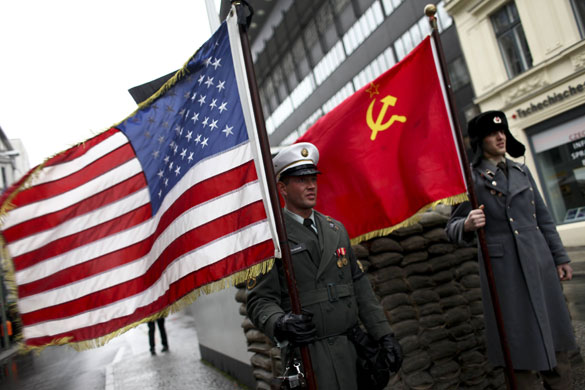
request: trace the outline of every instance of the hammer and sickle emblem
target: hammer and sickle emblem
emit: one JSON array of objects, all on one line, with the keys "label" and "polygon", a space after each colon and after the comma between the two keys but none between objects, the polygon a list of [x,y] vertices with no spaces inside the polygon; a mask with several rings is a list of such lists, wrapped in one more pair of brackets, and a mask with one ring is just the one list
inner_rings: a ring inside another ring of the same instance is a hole
[{"label": "hammer and sickle emblem", "polygon": [[405,116],[393,115],[390,118],[387,122],[383,123],[384,117],[386,113],[389,106],[395,106],[397,98],[390,95],[388,95],[381,100],[383,105],[376,120],[374,122],[373,115],[373,108],[376,100],[374,98],[368,107],[366,119],[368,125],[372,131],[371,138],[372,141],[375,140],[376,136],[379,131],[384,131],[389,127],[396,121],[403,123],[407,121]]}]

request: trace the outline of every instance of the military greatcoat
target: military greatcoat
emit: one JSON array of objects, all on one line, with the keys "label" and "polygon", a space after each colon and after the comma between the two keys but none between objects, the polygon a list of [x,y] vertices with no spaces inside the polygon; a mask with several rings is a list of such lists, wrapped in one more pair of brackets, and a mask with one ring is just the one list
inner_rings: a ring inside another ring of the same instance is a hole
[{"label": "military greatcoat", "polygon": [[[356,364],[356,351],[344,333],[357,324],[359,318],[372,336],[377,339],[392,332],[383,310],[372,290],[369,280],[361,270],[352,251],[347,232],[341,223],[315,211],[316,225],[319,233],[318,237],[307,228],[285,213],[284,219],[292,255],[292,261],[302,309],[309,311],[314,315],[313,320],[317,330],[317,341],[308,345],[319,389],[357,389]],[[256,285],[248,290],[247,301],[247,312],[254,324],[274,341],[273,327],[277,319],[291,308],[287,285],[281,261],[277,260],[272,270],[258,280]],[[287,347],[283,347],[281,351],[284,365]]]},{"label": "military greatcoat", "polygon": [[[507,159],[508,177],[488,160],[483,160],[472,169],[478,203],[484,205],[486,239],[513,365],[516,370],[549,370],[556,366],[555,351],[567,351],[577,348],[569,314],[557,272],[556,266],[570,261],[562,244],[554,223],[527,167]],[[480,252],[480,269],[489,360],[496,365],[503,365],[504,361],[484,269],[483,260]],[[466,218],[472,206],[467,202],[461,204],[454,210],[445,230],[451,240],[463,244],[470,244],[476,235],[472,232],[464,232],[463,227]]]}]

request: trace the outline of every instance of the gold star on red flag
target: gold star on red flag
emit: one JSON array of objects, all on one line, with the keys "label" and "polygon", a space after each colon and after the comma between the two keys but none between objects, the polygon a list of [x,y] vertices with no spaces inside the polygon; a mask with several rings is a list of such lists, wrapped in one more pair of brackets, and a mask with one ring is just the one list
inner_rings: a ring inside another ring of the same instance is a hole
[{"label": "gold star on red flag", "polygon": [[370,98],[374,96],[375,95],[379,94],[378,85],[373,84],[375,83],[370,83],[370,85],[365,91],[370,94]]}]

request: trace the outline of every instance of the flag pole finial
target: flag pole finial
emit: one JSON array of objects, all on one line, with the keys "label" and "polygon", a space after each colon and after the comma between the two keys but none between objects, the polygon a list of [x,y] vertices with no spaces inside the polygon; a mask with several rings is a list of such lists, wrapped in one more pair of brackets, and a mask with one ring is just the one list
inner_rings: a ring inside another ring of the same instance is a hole
[{"label": "flag pole finial", "polygon": [[437,10],[436,6],[433,4],[429,4],[425,6],[424,10],[425,14],[429,17],[433,17],[436,14]]},{"label": "flag pole finial", "polygon": [[437,27],[437,20],[435,16],[437,12],[437,7],[433,4],[427,4],[424,9],[425,14],[429,19],[430,25],[431,23],[431,28],[434,29]]}]

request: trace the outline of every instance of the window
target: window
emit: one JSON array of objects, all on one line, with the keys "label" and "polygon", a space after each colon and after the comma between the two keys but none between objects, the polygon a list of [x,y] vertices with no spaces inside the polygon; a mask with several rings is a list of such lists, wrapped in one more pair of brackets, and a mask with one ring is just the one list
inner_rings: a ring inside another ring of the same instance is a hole
[{"label": "window", "polygon": [[286,82],[288,83],[288,87],[292,90],[298,85],[299,81],[297,77],[296,68],[292,55],[289,51],[284,57],[282,63],[282,67],[283,71],[286,76]]},{"label": "window", "polygon": [[[8,186],[8,184],[6,176],[6,170],[4,166],[2,166],[1,169],[1,174],[2,182],[1,189],[3,190],[7,188]],[[1,285],[0,288],[2,287]]]},{"label": "window", "polygon": [[382,0],[383,8],[384,6],[385,13],[387,16],[394,12],[395,8],[396,10],[404,0]]},{"label": "window", "polygon": [[398,60],[401,60],[406,56],[407,52],[404,45],[402,41],[402,38],[398,38],[394,43],[394,47],[396,54]]},{"label": "window", "polygon": [[267,100],[268,105],[269,107],[269,111],[272,112],[277,108],[279,103],[277,97],[276,93],[275,93],[273,84],[271,79],[270,78],[266,80],[265,84],[262,88],[264,91],[264,95]]},{"label": "window", "polygon": [[535,134],[531,138],[536,163],[541,179],[544,195],[547,199],[549,208],[556,223],[560,224],[585,221],[585,136],[585,117],[581,116]]},{"label": "window", "polygon": [[279,65],[278,65],[273,69],[272,76],[273,85],[278,95],[278,102],[281,103],[287,98],[288,94],[288,90],[284,79],[284,75]]},{"label": "window", "polygon": [[346,55],[348,56],[382,23],[384,19],[380,3],[375,2],[358,20],[345,34],[342,39],[344,44]]},{"label": "window", "polygon": [[437,4],[437,14],[439,25],[439,32],[441,32],[445,30],[451,26],[453,22],[452,18],[450,16],[446,11],[445,8],[444,1],[442,1]]},{"label": "window", "polygon": [[507,73],[510,79],[524,72],[532,67],[532,58],[519,17],[515,3],[511,2],[506,5],[491,17],[492,22],[498,42],[503,58]]},{"label": "window", "polygon": [[324,113],[327,113],[333,109],[340,104],[344,100],[355,92],[352,82],[349,82],[343,87],[327,101],[323,105],[322,109]]},{"label": "window", "polygon": [[379,76],[384,72],[392,67],[396,63],[391,47],[387,49],[375,59],[359,73],[353,79],[353,86],[356,91],[363,87],[367,84],[372,81]]},{"label": "window", "polygon": [[449,63],[448,68],[449,76],[453,90],[456,91],[462,87],[470,83],[470,77],[467,70],[466,66],[462,57],[460,57]]},{"label": "window", "polygon": [[581,36],[581,38],[585,38],[585,0],[571,0],[571,4],[574,12],[576,20]]}]

